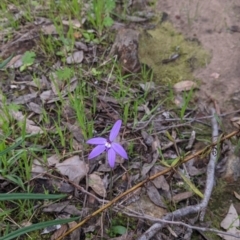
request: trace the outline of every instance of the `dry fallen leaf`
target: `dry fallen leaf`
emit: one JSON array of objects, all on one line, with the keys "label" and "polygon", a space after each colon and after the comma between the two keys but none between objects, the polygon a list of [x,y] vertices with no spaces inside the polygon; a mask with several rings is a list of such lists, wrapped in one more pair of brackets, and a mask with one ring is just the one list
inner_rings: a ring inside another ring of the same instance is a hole
[{"label": "dry fallen leaf", "polygon": [[71,19],[73,20],[68,21],[70,20],[62,20],[63,25],[72,26],[73,26],[74,29],[79,28],[81,27],[81,23],[76,19]]},{"label": "dry fallen leaf", "polygon": [[234,190],[234,194],[237,199],[240,200],[240,195],[236,192]]},{"label": "dry fallen leaf", "polygon": [[26,127],[26,132],[30,134],[32,134],[43,133],[42,129],[40,127],[36,126],[34,122],[31,120],[27,118],[25,118],[25,116],[21,113],[23,112],[17,111],[10,111],[10,113],[14,119],[18,121],[19,122],[24,123],[25,121]]},{"label": "dry fallen leaf", "polygon": [[54,240],[58,238],[65,233],[68,229],[67,225],[66,224],[62,225],[57,231],[55,231],[51,237],[51,240]]},{"label": "dry fallen leaf", "polygon": [[[153,180],[152,181],[153,185],[154,184],[157,189],[161,189],[168,192],[170,188],[168,183],[163,175],[162,175],[158,177]],[[165,169],[164,167],[157,165],[159,166],[155,166],[151,169],[150,176],[152,176],[159,172],[164,170]]]},{"label": "dry fallen leaf", "polygon": [[10,67],[11,68],[17,68],[21,67],[23,63],[22,62],[22,55],[17,55],[15,56],[14,56],[6,66],[6,68]]},{"label": "dry fallen leaf", "polygon": [[71,215],[76,215],[80,216],[84,213],[76,208],[76,206],[72,205],[71,205],[69,201],[65,201],[63,202],[54,203],[44,208],[43,207],[43,212],[53,213],[67,213]]},{"label": "dry fallen leaf", "polygon": [[158,206],[164,208],[166,208],[166,205],[165,205],[163,197],[162,197],[157,189],[153,184],[154,183],[149,182],[147,185],[147,194],[151,201]]},{"label": "dry fallen leaf", "polygon": [[75,52],[71,55],[72,56],[67,57],[66,61],[68,65],[69,64],[81,63],[83,59],[83,51],[77,51]]},{"label": "dry fallen leaf", "polygon": [[105,190],[103,179],[98,175],[94,173],[89,175],[89,186],[99,195],[105,198],[106,196],[106,188]]},{"label": "dry fallen leaf", "polygon": [[[78,228],[72,232],[70,236],[71,240],[77,240],[82,239],[80,237],[81,229]],[[75,227],[77,224],[75,221],[73,222],[68,223],[70,229]]]},{"label": "dry fallen leaf", "polygon": [[[232,203],[227,214],[223,221],[220,223],[221,227],[225,229],[229,233],[233,234],[239,237],[240,237],[240,230],[238,230],[239,226],[239,217],[237,212]],[[227,240],[235,240],[236,238],[231,236],[218,234],[224,239]]]},{"label": "dry fallen leaf", "polygon": [[13,100],[14,103],[17,104],[25,104],[36,98],[38,94],[37,92],[33,92],[33,93],[23,95],[18,97],[14,99]]},{"label": "dry fallen leaf", "polygon": [[39,105],[33,102],[30,102],[27,106],[29,110],[37,114],[42,114],[43,110],[43,108]]},{"label": "dry fallen leaf", "polygon": [[53,155],[47,159],[46,163],[41,163],[38,159],[34,159],[32,166],[32,171],[31,171],[33,175],[38,175],[38,174],[46,172],[48,167],[55,164],[59,162],[60,158],[57,154],[55,154]]},{"label": "dry fallen leaf", "polygon": [[167,212],[166,209],[159,207],[153,203],[151,201],[146,195],[142,195],[140,199],[137,201],[135,201],[128,205],[126,208],[134,211],[139,212],[142,214],[142,212],[153,217],[161,219],[166,213]]},{"label": "dry fallen leaf", "polygon": [[176,93],[184,91],[188,91],[192,89],[193,87],[193,89],[197,88],[197,84],[195,82],[187,80],[184,81],[182,81],[177,83],[173,86],[173,90],[174,89]]},{"label": "dry fallen leaf", "polygon": [[87,175],[89,168],[87,164],[83,161],[79,159],[81,158],[78,156],[74,156],[72,157],[67,159],[60,163],[57,163],[56,166],[57,170],[58,169],[61,174],[68,176],[69,180],[72,181],[78,185],[81,180],[81,179]]},{"label": "dry fallen leaf", "polygon": [[152,90],[154,90],[156,87],[154,82],[148,82],[144,83],[145,84],[141,83],[139,84],[143,91],[144,90],[146,92]]},{"label": "dry fallen leaf", "polygon": [[44,35],[50,35],[57,34],[57,32],[56,28],[54,24],[47,24],[49,25],[44,25],[41,27],[41,31],[42,31]]},{"label": "dry fallen leaf", "polygon": [[234,126],[239,129],[240,127],[240,117],[234,117],[230,119],[232,120],[231,121]]},{"label": "dry fallen leaf", "polygon": [[177,203],[181,201],[189,198],[193,196],[193,193],[191,192],[185,192],[177,194],[172,197],[172,201],[175,203]]},{"label": "dry fallen leaf", "polygon": [[55,225],[44,228],[44,230],[40,233],[43,234],[47,234],[61,228],[61,225],[59,224],[57,225]]}]

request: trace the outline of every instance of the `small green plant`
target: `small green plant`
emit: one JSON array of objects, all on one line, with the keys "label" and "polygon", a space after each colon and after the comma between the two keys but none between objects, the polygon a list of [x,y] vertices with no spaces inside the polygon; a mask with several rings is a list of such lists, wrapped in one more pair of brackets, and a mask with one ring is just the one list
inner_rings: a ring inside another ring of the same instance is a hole
[{"label": "small green plant", "polygon": [[33,65],[33,64],[35,60],[36,56],[35,52],[31,51],[26,51],[22,57],[22,61],[23,65],[20,68],[21,73],[23,71],[28,67],[32,65]]},{"label": "small green plant", "polygon": [[180,111],[180,118],[183,119],[187,108],[188,107],[193,95],[193,87],[188,93],[184,92],[183,100],[183,104]]},{"label": "small green plant", "polygon": [[119,225],[115,226],[113,226],[107,231],[109,236],[112,237],[117,237],[117,236],[125,234],[127,232],[127,228],[123,226]]},{"label": "small green plant", "polygon": [[112,26],[113,22],[113,20],[110,16],[111,11],[115,8],[115,1],[113,0],[93,0],[92,3],[92,8],[90,12],[87,17],[90,22],[97,31],[99,36],[101,36],[103,31],[104,27],[107,27]]}]

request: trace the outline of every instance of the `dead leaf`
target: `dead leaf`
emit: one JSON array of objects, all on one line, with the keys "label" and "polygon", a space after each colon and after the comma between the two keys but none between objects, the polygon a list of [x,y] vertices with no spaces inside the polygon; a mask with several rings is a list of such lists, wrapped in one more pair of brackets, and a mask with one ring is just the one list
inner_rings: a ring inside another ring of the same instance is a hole
[{"label": "dead leaf", "polygon": [[239,129],[240,127],[240,117],[234,117],[230,119],[232,120],[231,121],[234,126]]},{"label": "dead leaf", "polygon": [[70,202],[68,201],[63,201],[65,202],[54,203],[50,205],[47,207],[43,208],[43,212],[54,213],[52,212],[59,213],[63,213],[61,212],[68,213],[71,215],[77,215],[81,216],[82,215],[82,211],[78,210],[74,205],[70,205]]},{"label": "dead leaf", "polygon": [[[161,189],[168,192],[170,187],[165,178],[163,175],[160,176],[151,181],[155,186],[157,189]],[[165,168],[165,167],[158,165],[156,166],[155,166],[151,169],[150,176],[152,176],[159,172],[163,171]]]},{"label": "dead leaf", "polygon": [[82,42],[78,41],[79,42],[75,42],[74,46],[79,50],[82,50],[86,52],[88,51],[88,48],[86,44]]},{"label": "dead leaf", "polygon": [[57,239],[62,235],[68,230],[68,228],[66,224],[62,225],[57,231],[55,231],[51,237],[51,240],[53,240]]},{"label": "dead leaf", "polygon": [[74,156],[65,160],[62,163],[58,163],[57,162],[56,167],[59,171],[62,174],[68,176],[69,180],[72,181],[78,185],[81,180],[81,179],[87,175],[89,168],[87,164],[83,161],[79,159],[81,158],[78,156]]},{"label": "dead leaf", "polygon": [[125,208],[132,210],[137,211],[135,212],[140,212],[142,215],[142,212],[153,217],[161,219],[166,213],[167,212],[166,209],[159,207],[152,203],[149,198],[145,195],[142,195],[140,199],[137,201],[133,202]]},{"label": "dead leaf", "polygon": [[40,95],[40,99],[45,103],[45,102],[49,102],[47,101],[53,98],[54,96],[55,98],[55,95],[52,90],[45,90],[47,91],[43,91]]},{"label": "dead leaf", "polygon": [[105,198],[106,196],[106,188],[105,190],[103,179],[101,179],[101,177],[95,173],[89,175],[89,186],[99,195]]},{"label": "dead leaf", "polygon": [[47,24],[49,25],[44,25],[41,27],[41,31],[42,31],[44,35],[50,35],[57,34],[57,32],[56,28],[54,24]]},{"label": "dead leaf", "polygon": [[236,192],[234,190],[234,194],[237,199],[240,200],[240,195]]},{"label": "dead leaf", "polygon": [[39,105],[33,102],[31,102],[26,106],[30,109],[29,110],[37,114],[42,114],[43,110],[43,108]]},{"label": "dead leaf", "polygon": [[184,193],[180,193],[173,196],[172,199],[173,202],[177,203],[181,201],[189,198],[193,196],[193,193],[191,192],[182,192]]},{"label": "dead leaf", "polygon": [[183,97],[178,94],[174,97],[174,102],[177,107],[181,108],[183,106],[184,100],[183,102]]},{"label": "dead leaf", "polygon": [[165,205],[163,197],[162,197],[157,189],[153,184],[154,183],[149,182],[147,185],[147,194],[151,201],[158,206],[164,208],[166,208],[166,205]]},{"label": "dead leaf", "polygon": [[[72,232],[70,236],[71,240],[77,240],[82,239],[80,237],[81,229],[78,228]],[[68,223],[70,229],[75,227],[77,224],[75,221],[73,222]]]},{"label": "dead leaf", "polygon": [[[238,230],[239,226],[239,217],[237,212],[233,205],[234,204],[231,204],[228,212],[226,216],[222,222],[220,223],[221,227],[225,229],[229,233],[233,234],[239,237],[240,235],[240,230]],[[230,236],[218,234],[224,239],[227,240],[234,240],[237,238]]]},{"label": "dead leaf", "polygon": [[62,20],[63,25],[72,26],[73,26],[74,29],[77,29],[81,27],[81,23],[76,19],[71,19],[73,20]]},{"label": "dead leaf", "polygon": [[38,94],[36,93],[38,92],[33,92],[35,93],[26,94],[21,96],[14,99],[13,100],[14,103],[17,104],[25,104],[36,98]]},{"label": "dead leaf", "polygon": [[66,61],[68,65],[69,64],[81,63],[83,59],[83,51],[77,51],[75,52],[71,55],[72,56],[67,57]]},{"label": "dead leaf", "polygon": [[61,228],[61,225],[59,224],[57,225],[55,225],[44,228],[44,230],[40,233],[43,234],[47,234]]},{"label": "dead leaf", "polygon": [[194,165],[195,159],[193,159],[185,163],[185,165],[187,169],[188,174],[191,176],[196,176],[196,175],[198,176],[205,173],[206,171],[206,169],[204,168],[200,169],[195,167]]},{"label": "dead leaf", "polygon": [[55,154],[53,155],[47,159],[46,163],[45,164],[40,162],[38,159],[34,159],[32,166],[32,171],[30,171],[34,174],[38,175],[38,174],[46,172],[48,167],[54,165],[59,162],[60,158],[59,155]]},{"label": "dead leaf", "polygon": [[27,220],[24,221],[20,224],[22,228],[23,227],[27,227],[32,225],[32,222],[31,222]]},{"label": "dead leaf", "polygon": [[26,132],[30,134],[32,134],[43,133],[42,129],[40,127],[36,126],[34,122],[31,120],[27,118],[25,118],[25,116],[21,113],[23,112],[17,111],[10,111],[10,113],[14,119],[21,123],[26,123]]},{"label": "dead leaf", "polygon": [[190,138],[188,144],[185,148],[186,150],[187,148],[187,150],[192,148],[194,142],[196,137],[196,132],[193,130],[192,130]]},{"label": "dead leaf", "polygon": [[85,142],[84,141],[84,136],[83,136],[81,128],[79,127],[77,123],[76,123],[73,125],[68,122],[64,122],[64,124],[67,128],[73,135],[76,140],[81,143]]},{"label": "dead leaf", "polygon": [[188,91],[192,89],[193,87],[193,89],[197,88],[197,84],[195,82],[187,80],[183,81],[181,81],[177,83],[173,86],[173,90],[174,89],[176,93],[184,91]]},{"label": "dead leaf", "polygon": [[148,92],[146,91],[154,90],[156,87],[154,82],[147,82],[143,84],[141,83],[139,84],[143,91]]},{"label": "dead leaf", "polygon": [[141,134],[146,145],[151,146],[152,146],[154,140],[152,136],[145,131],[143,130],[142,129]]},{"label": "dead leaf", "polygon": [[11,60],[6,66],[6,68],[17,68],[21,67],[23,63],[22,62],[22,55],[18,55],[14,56]]}]

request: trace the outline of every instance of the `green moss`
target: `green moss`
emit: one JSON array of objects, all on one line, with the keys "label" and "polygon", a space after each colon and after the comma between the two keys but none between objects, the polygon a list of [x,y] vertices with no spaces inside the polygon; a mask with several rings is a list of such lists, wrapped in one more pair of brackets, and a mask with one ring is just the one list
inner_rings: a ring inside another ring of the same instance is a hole
[{"label": "green moss", "polygon": [[[152,30],[144,31],[140,34],[139,47],[139,58],[142,63],[147,65],[152,68],[155,75],[156,82],[163,83],[167,83],[171,85],[182,80],[193,80],[192,70],[205,65],[209,62],[210,58],[209,53],[202,48],[197,41],[186,40],[184,36],[175,30],[171,23],[166,22]],[[170,62],[166,64],[162,63],[163,60],[169,59],[171,55],[178,53],[180,57],[174,61]]]}]

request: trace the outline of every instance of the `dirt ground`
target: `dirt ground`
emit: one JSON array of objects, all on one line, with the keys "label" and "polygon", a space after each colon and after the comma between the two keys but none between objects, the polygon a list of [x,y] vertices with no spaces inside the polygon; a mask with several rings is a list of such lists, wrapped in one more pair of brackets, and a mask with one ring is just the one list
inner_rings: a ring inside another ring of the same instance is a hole
[{"label": "dirt ground", "polygon": [[[240,36],[240,25],[239,21],[240,17],[240,2],[237,0],[210,0],[159,0],[157,4],[157,10],[166,12],[169,16],[169,20],[174,24],[174,26],[189,38],[197,38],[201,43],[205,49],[209,50],[212,56],[211,62],[205,68],[199,69],[195,72],[195,76],[203,81],[202,82],[199,96],[206,100],[206,96],[210,96],[217,101],[222,111],[229,111],[239,109],[240,103]],[[217,73],[219,77],[213,76]]]}]

